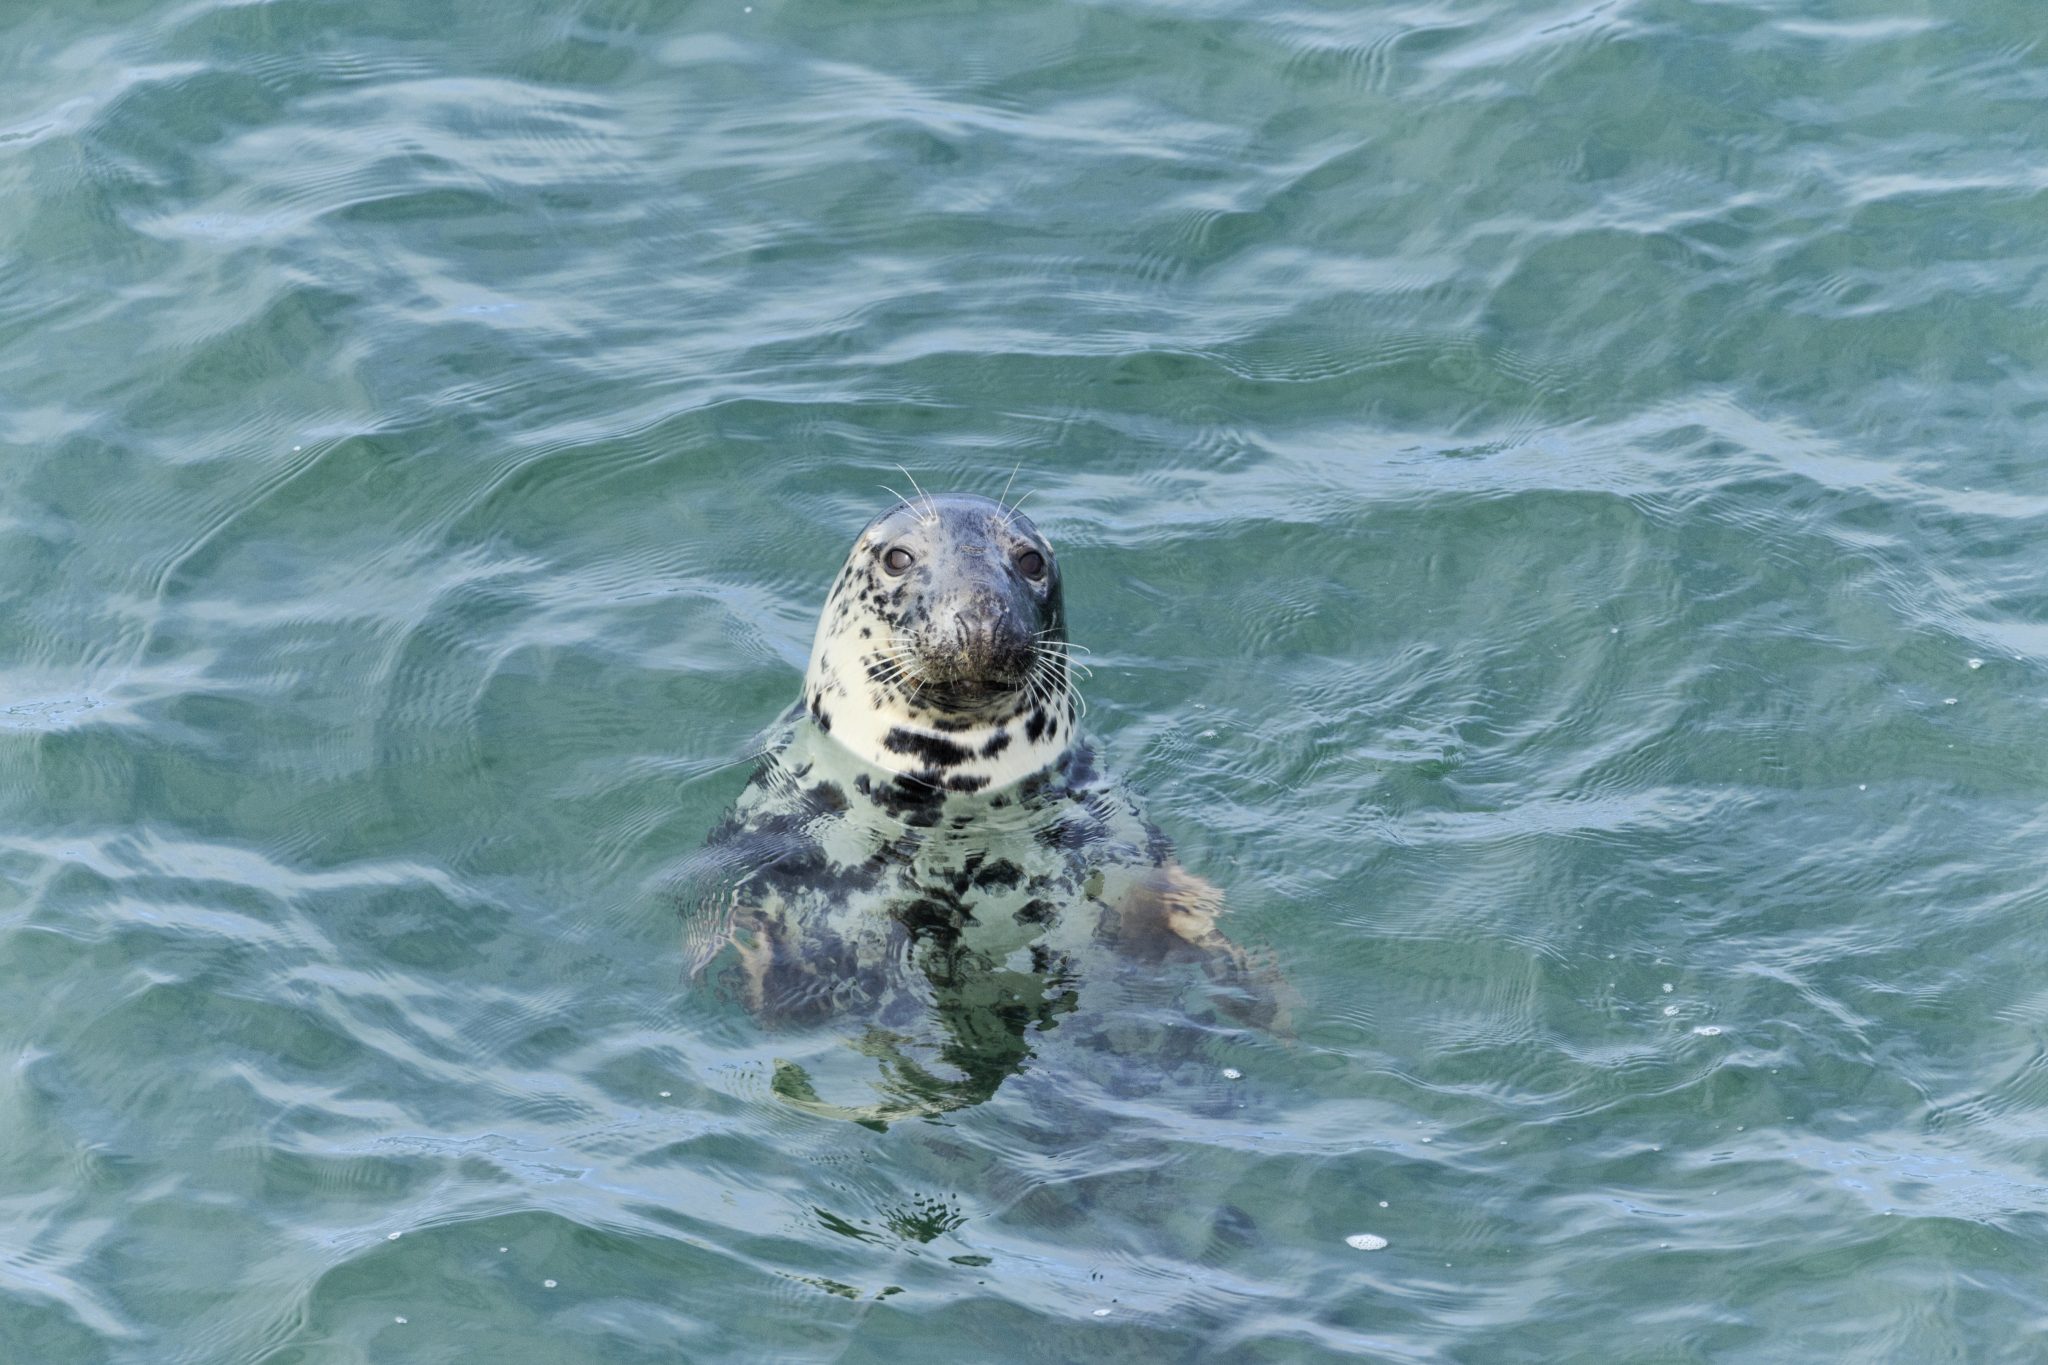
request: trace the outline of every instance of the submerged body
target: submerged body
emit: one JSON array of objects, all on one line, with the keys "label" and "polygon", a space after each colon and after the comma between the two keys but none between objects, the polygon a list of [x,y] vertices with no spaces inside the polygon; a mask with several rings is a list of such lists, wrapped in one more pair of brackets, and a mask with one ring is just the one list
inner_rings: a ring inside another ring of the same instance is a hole
[{"label": "submerged body", "polygon": [[945,1027],[936,1052],[963,1079],[948,1083],[954,1104],[983,1098],[1028,1055],[1028,1035],[1077,1007],[1085,964],[1107,952],[1124,961],[1197,960],[1240,1014],[1262,1014],[1242,957],[1215,928],[1219,894],[1175,865],[1170,845],[1123,789],[1099,772],[1093,748],[1077,731],[1058,573],[1050,548],[1028,520],[987,499],[957,495],[897,505],[862,532],[826,603],[800,703],[786,734],[707,841],[707,853],[723,870],[699,964],[731,941],[738,994],[764,1020],[793,1023],[856,1018],[887,1046],[910,1041],[934,1015]]}]

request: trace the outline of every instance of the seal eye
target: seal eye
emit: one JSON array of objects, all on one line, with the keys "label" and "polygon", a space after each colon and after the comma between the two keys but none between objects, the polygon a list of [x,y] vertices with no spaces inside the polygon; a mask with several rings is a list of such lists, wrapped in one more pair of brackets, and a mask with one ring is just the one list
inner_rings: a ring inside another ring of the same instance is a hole
[{"label": "seal eye", "polygon": [[1044,556],[1034,549],[1026,549],[1016,556],[1017,567],[1027,578],[1036,581],[1044,577],[1047,565]]},{"label": "seal eye", "polygon": [[914,556],[905,548],[898,546],[890,549],[883,558],[884,567],[893,575],[900,575],[906,571],[914,561]]}]

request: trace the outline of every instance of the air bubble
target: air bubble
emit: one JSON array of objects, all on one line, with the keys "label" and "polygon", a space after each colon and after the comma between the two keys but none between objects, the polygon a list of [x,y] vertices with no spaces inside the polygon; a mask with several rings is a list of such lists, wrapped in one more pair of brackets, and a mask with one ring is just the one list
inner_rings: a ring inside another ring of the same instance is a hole
[{"label": "air bubble", "polygon": [[1358,1233],[1345,1237],[1346,1244],[1354,1249],[1362,1251],[1374,1251],[1385,1249],[1389,1244],[1386,1238],[1372,1233]]}]

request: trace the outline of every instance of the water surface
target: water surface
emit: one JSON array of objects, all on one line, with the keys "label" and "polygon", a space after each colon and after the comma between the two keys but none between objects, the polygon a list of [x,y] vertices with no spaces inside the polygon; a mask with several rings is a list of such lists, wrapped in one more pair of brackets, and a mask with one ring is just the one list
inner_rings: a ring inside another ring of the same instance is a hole
[{"label": "water surface", "polygon": [[[2048,153],[2038,12],[2016,1],[1184,2],[136,0],[12,6],[0,25],[0,1354],[48,1362],[1120,1361],[2031,1360],[2048,1310],[2048,588]],[[1298,993],[1295,1037],[1203,1025],[1193,986],[1039,1036],[1032,1060],[981,1105],[879,1131],[808,1112],[774,1092],[775,1059],[831,1059],[832,1040],[776,1035],[687,977],[671,883],[743,783],[755,738],[794,696],[824,587],[901,464],[927,486],[1017,491],[1059,548],[1101,748]]]}]

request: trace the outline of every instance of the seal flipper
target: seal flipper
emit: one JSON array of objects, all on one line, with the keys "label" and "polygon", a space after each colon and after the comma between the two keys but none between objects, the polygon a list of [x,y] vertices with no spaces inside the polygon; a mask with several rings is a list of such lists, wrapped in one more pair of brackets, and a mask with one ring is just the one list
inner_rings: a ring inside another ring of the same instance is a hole
[{"label": "seal flipper", "polygon": [[1114,949],[1133,961],[1150,964],[1189,962],[1197,964],[1216,990],[1217,1005],[1239,1022],[1290,1036],[1285,984],[1266,954],[1253,955],[1227,937],[1216,923],[1225,909],[1223,894],[1211,883],[1171,862],[1143,873],[1106,912],[1100,934]]}]

